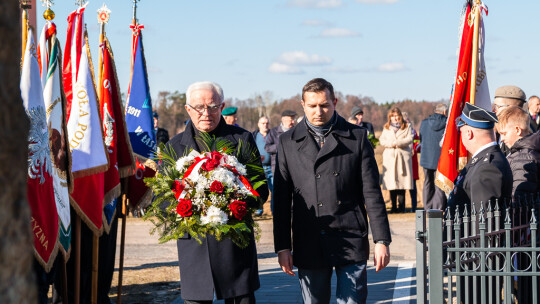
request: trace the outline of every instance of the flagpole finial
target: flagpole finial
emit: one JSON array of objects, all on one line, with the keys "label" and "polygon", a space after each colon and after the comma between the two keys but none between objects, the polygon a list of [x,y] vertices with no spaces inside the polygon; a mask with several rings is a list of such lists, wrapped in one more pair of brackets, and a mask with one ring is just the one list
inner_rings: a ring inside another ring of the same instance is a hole
[{"label": "flagpole finial", "polygon": [[137,2],[141,1],[139,0],[133,0],[133,24],[136,24],[137,22],[136,14],[137,6]]},{"label": "flagpole finial", "polygon": [[77,6],[82,7],[86,5],[88,1],[89,0],[76,0],[75,3]]},{"label": "flagpole finial", "polygon": [[25,10],[30,9],[31,9],[31,0],[19,0],[20,6],[21,8]]},{"label": "flagpole finial", "polygon": [[98,16],[98,23],[100,24],[104,24],[108,23],[110,16],[111,11],[104,3],[101,8],[97,10]]},{"label": "flagpole finial", "polygon": [[54,1],[52,0],[41,0],[43,6],[47,7],[43,14],[44,19],[51,21],[55,18],[55,14],[54,11],[53,11],[49,8],[54,5]]}]

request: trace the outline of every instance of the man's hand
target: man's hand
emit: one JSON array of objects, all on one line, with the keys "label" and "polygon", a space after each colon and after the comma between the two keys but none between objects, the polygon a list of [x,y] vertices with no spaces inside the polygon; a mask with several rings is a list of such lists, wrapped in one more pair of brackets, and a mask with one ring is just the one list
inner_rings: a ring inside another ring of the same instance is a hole
[{"label": "man's hand", "polygon": [[278,261],[283,271],[284,272],[292,276],[295,276],[295,274],[292,270],[293,266],[293,262],[292,255],[290,250],[285,250],[278,253]]},{"label": "man's hand", "polygon": [[261,161],[264,161],[265,160],[265,156],[263,155],[261,155]]},{"label": "man's hand", "polygon": [[389,264],[390,260],[390,252],[389,247],[383,244],[377,243],[376,245],[375,243],[374,254],[374,265],[376,268],[376,272],[377,272],[383,269]]}]

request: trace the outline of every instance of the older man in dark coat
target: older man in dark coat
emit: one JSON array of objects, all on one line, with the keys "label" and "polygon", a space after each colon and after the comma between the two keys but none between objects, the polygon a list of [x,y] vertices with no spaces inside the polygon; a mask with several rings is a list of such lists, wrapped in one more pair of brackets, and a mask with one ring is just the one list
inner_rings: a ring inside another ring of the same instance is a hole
[{"label": "older man in dark coat", "polygon": [[[179,239],[177,243],[181,278],[182,296],[186,303],[211,303],[215,295],[219,299],[225,299],[225,303],[255,303],[254,291],[260,287],[258,273],[257,254],[253,234],[248,247],[243,249],[237,246],[229,239],[218,241],[212,235],[207,235],[200,244],[189,236]],[[236,146],[241,141],[249,144],[252,148],[257,146],[250,132],[233,125],[227,125],[221,115],[223,107],[223,92],[220,86],[211,82],[199,82],[191,85],[186,92],[186,109],[190,117],[189,121],[184,132],[177,135],[170,140],[168,144],[173,148],[177,156],[181,156],[193,149],[201,151],[200,143],[194,138],[201,132],[205,132],[218,138],[224,138]],[[264,185],[257,189],[261,200],[265,201],[268,196],[268,188]],[[248,207],[259,208],[260,201],[248,201]],[[260,160],[256,147],[255,152]],[[259,178],[264,180],[264,174]]]},{"label": "older man in dark coat", "polygon": [[334,111],[337,101],[331,84],[322,78],[310,80],[304,87],[301,100],[307,118],[295,127],[280,136],[275,173],[274,234],[275,250],[278,254],[278,259],[283,271],[293,276],[292,266],[297,266],[304,303],[330,303],[330,281],[334,267],[337,275],[337,298],[340,303],[365,303],[367,295],[367,285],[366,262],[369,256],[368,227],[367,215],[369,215],[375,247],[374,258],[377,272],[387,266],[390,258],[389,247],[391,237],[387,215],[379,184],[379,174],[372,147],[368,141],[366,129],[348,123]]}]

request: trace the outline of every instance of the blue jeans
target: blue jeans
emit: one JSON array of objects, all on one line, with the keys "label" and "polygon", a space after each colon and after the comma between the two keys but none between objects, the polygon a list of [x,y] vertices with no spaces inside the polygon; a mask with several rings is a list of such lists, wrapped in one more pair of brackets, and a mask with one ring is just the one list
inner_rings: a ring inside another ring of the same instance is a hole
[{"label": "blue jeans", "polygon": [[351,304],[356,303],[365,304],[368,292],[367,287],[367,281],[366,260],[362,262],[340,266],[311,269],[298,269],[298,274],[302,292],[303,301],[307,304],[329,304],[331,296],[331,280],[333,269],[335,268],[337,278],[336,299],[338,304]]},{"label": "blue jeans", "polygon": [[[271,209],[273,214],[273,174],[270,165],[263,165],[263,168],[265,175],[267,183],[267,185],[271,193]],[[258,215],[262,214],[263,210],[261,205],[261,209],[257,210]]]}]

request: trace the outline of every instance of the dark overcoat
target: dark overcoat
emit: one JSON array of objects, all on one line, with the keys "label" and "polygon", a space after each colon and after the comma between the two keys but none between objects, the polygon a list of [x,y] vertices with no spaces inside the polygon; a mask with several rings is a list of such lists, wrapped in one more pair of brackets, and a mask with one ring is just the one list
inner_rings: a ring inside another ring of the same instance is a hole
[{"label": "dark overcoat", "polygon": [[387,215],[379,184],[379,174],[372,147],[367,137],[367,130],[348,123],[342,117],[338,116],[337,122],[326,138],[323,147],[319,149],[312,135],[308,131],[305,121],[280,136],[274,182],[274,239],[276,252],[286,249],[292,249],[294,265],[299,268],[316,268],[349,264],[367,260],[369,256],[368,227],[367,214],[369,216],[374,240],[391,241],[391,237]]},{"label": "dark overcoat", "polygon": [[[253,234],[248,247],[242,249],[234,244],[229,238],[218,241],[212,236],[202,238],[202,245],[188,235],[178,240],[177,243],[181,281],[182,299],[187,300],[212,300],[214,296],[214,290],[218,299],[235,297],[248,294],[258,289],[260,285],[258,274],[257,254]],[[224,138],[236,147],[240,140],[249,144],[260,159],[256,144],[250,132],[233,125],[227,125],[222,118],[219,124],[210,134],[220,138]],[[193,149],[200,151],[195,139],[197,132],[191,121],[187,125],[185,131],[177,135],[170,140],[168,145],[174,149],[178,158]],[[256,189],[262,201],[266,201],[268,194],[268,187],[264,185]],[[248,202],[248,206],[252,208],[259,208],[259,202],[254,200]],[[264,180],[266,176],[262,174],[259,180]]]},{"label": "dark overcoat", "polygon": [[490,200],[493,208],[496,199],[502,200],[500,207],[505,199],[509,200],[512,195],[512,171],[506,158],[498,145],[494,145],[484,149],[472,158],[464,168],[460,172],[454,182],[454,188],[448,198],[448,206],[453,214],[457,206],[460,206],[460,212],[462,212],[462,207],[468,205],[468,212],[471,213],[473,202],[477,215],[483,204],[485,210],[487,210],[487,204]]}]

